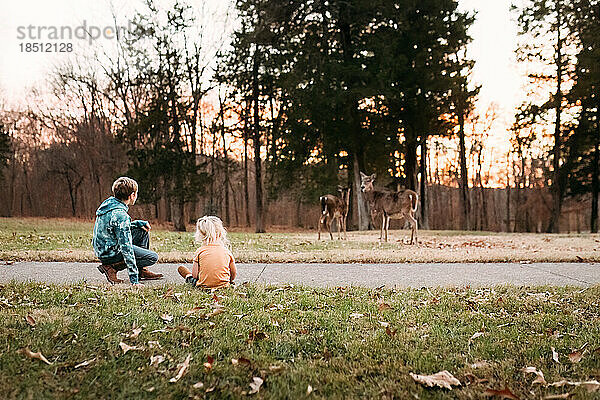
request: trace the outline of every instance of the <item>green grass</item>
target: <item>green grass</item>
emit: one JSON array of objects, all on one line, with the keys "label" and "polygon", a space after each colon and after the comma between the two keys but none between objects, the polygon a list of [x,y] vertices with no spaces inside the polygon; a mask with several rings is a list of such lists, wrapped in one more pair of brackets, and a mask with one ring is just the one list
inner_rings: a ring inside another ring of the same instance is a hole
[{"label": "green grass", "polygon": [[[215,299],[209,293],[182,286],[173,286],[175,297],[164,297],[168,286],[125,291],[119,288],[9,283],[0,288],[0,393],[2,398],[147,398],[168,399],[199,398],[239,398],[249,391],[253,376],[265,379],[257,398],[306,398],[308,384],[314,389],[310,398],[481,398],[486,388],[502,389],[505,385],[522,398],[540,398],[548,394],[575,393],[578,399],[596,398],[581,387],[545,387],[532,384],[534,375],[524,376],[522,368],[532,365],[543,372],[548,384],[563,379],[574,381],[598,379],[600,358],[600,286],[585,289],[544,287],[532,288],[385,290],[353,288],[321,289],[290,287],[241,286],[216,293],[225,312],[206,318],[201,317],[215,308]],[[408,373],[429,374],[448,369],[463,385],[452,390],[427,388],[415,383]],[[27,358],[17,351],[25,347],[42,352],[53,365]],[[169,383],[188,354],[192,356],[188,373],[176,383]],[[583,360],[572,364],[566,355],[585,346]],[[162,355],[166,360],[157,367],[150,365],[150,356]],[[143,348],[123,354],[119,342]],[[249,358],[251,365],[232,365],[231,358]],[[136,339],[126,338],[134,325],[143,329]],[[264,338],[249,340],[252,331],[266,334]],[[559,353],[560,363],[552,361],[551,346]],[[215,360],[211,370],[203,366],[209,356]],[[76,364],[96,358],[90,365],[75,369]],[[388,323],[395,336],[388,335],[381,322]],[[488,365],[474,369],[473,362],[487,361]],[[161,348],[151,348],[148,341],[159,341]],[[28,314],[36,321],[32,328],[25,319]],[[174,317],[170,323],[162,320],[163,313]],[[193,307],[201,307],[195,314],[185,316]],[[475,332],[484,332],[483,336],[470,340]],[[383,301],[392,309],[379,310]],[[203,389],[192,387],[202,381]],[[477,379],[487,380],[469,384]]]},{"label": "green grass", "polygon": [[[278,232],[261,234],[234,231],[229,233],[234,254],[238,262],[333,262],[340,263],[363,262],[517,262],[521,261],[542,262],[557,262],[600,261],[600,252],[596,252],[600,234],[566,234],[554,235],[451,231],[420,231],[418,246],[406,245],[411,233],[407,230],[390,231],[389,243],[381,243],[378,239],[379,231],[348,232],[348,240],[330,240],[328,234],[322,234],[322,240],[317,240],[317,233],[308,231],[283,233]],[[0,260],[61,261],[96,261],[91,246],[93,222],[73,220],[32,218],[0,218]],[[151,234],[151,248],[158,252],[162,262],[190,262],[197,245],[193,242],[193,232],[173,232],[156,225]]]}]

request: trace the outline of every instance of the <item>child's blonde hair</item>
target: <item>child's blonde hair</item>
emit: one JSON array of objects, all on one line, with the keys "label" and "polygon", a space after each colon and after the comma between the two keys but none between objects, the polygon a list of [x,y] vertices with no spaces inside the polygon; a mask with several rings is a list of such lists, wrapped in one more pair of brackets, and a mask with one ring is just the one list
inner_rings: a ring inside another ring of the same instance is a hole
[{"label": "child's blonde hair", "polygon": [[196,221],[196,231],[194,237],[196,242],[204,245],[213,243],[222,244],[225,248],[230,249],[230,243],[227,237],[227,232],[221,219],[215,216],[203,216]]}]

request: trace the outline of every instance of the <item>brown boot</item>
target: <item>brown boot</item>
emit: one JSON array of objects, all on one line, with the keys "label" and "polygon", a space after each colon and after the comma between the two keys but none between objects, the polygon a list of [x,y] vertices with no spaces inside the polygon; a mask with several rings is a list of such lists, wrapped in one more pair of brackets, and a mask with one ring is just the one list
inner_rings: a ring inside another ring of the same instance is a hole
[{"label": "brown boot", "polygon": [[114,284],[119,283],[123,283],[124,281],[120,279],[118,279],[116,270],[110,266],[100,264],[97,268],[100,272],[104,274],[109,282],[109,283]]},{"label": "brown boot", "polygon": [[150,272],[150,271],[145,268],[141,268],[139,272],[139,279],[142,280],[155,280],[163,278],[163,274],[159,274]]},{"label": "brown boot", "polygon": [[192,275],[189,269],[182,265],[178,267],[178,272],[185,280],[188,276],[192,276]]}]

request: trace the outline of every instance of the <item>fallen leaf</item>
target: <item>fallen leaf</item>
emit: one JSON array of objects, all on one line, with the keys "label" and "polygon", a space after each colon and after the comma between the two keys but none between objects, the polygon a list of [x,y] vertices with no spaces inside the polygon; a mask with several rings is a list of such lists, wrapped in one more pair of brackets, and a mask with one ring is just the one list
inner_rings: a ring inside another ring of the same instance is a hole
[{"label": "fallen leaf", "polygon": [[132,331],[127,337],[131,339],[137,339],[142,330],[142,328],[140,327],[138,328],[132,329]]},{"label": "fallen leaf", "polygon": [[206,314],[205,318],[210,318],[214,316],[218,315],[224,312],[226,310],[222,307],[218,307],[214,309],[213,310],[213,311],[207,314]]},{"label": "fallen leaf", "polygon": [[138,350],[142,350],[142,348],[135,346],[130,346],[123,342],[120,342],[119,345],[123,351],[123,354],[125,354],[129,351]]},{"label": "fallen leaf", "polygon": [[251,391],[247,394],[254,394],[259,392],[260,388],[264,381],[259,377],[252,377],[253,380],[249,385],[251,389]]},{"label": "fallen leaf", "polygon": [[174,288],[169,288],[162,296],[162,298],[175,298],[174,293]]},{"label": "fallen leaf", "polygon": [[358,313],[353,313],[349,315],[349,317],[357,319],[358,318],[364,317],[364,314]]},{"label": "fallen leaf", "polygon": [[156,355],[158,356],[151,356],[150,359],[150,365],[152,366],[156,366],[156,367],[165,360],[164,356],[160,355]]},{"label": "fallen leaf", "polygon": [[162,314],[161,317],[162,320],[166,323],[172,322],[173,318],[173,316],[166,314]]},{"label": "fallen leaf", "polygon": [[581,351],[574,351],[570,353],[569,353],[568,357],[571,362],[574,363],[579,363],[583,357],[583,355]]},{"label": "fallen leaf", "polygon": [[249,359],[242,357],[241,357],[237,359],[232,358],[231,361],[232,365],[241,365],[239,364],[246,365],[251,365],[251,361]]},{"label": "fallen leaf", "polygon": [[559,358],[559,356],[557,352],[556,352],[554,347],[551,347],[552,354],[552,358],[554,362],[560,363]]},{"label": "fallen leaf", "polygon": [[563,393],[565,394],[548,395],[542,398],[545,400],[551,400],[568,399],[571,395],[571,393]]},{"label": "fallen leaf", "polygon": [[204,386],[203,382],[198,382],[191,386],[195,389],[202,389]]},{"label": "fallen leaf", "polygon": [[309,384],[307,388],[306,394],[309,395],[313,392],[313,389],[311,385]]},{"label": "fallen leaf", "polygon": [[217,303],[222,299],[214,293],[213,293],[212,297],[215,302]]},{"label": "fallen leaf", "polygon": [[200,307],[194,307],[186,312],[185,316],[187,317],[202,310],[204,308]]},{"label": "fallen leaf", "polygon": [[585,388],[588,392],[594,392],[599,390],[600,388],[600,384],[597,380],[587,381],[573,382],[575,381],[560,380],[562,381],[555,382],[549,385],[552,386],[557,387],[561,387],[566,385],[575,386],[581,386]]},{"label": "fallen leaf", "polygon": [[392,308],[388,303],[382,302],[378,304],[378,310],[381,312],[387,310],[391,310]]},{"label": "fallen leaf", "polygon": [[547,383],[542,372],[537,370],[537,368],[533,367],[527,367],[523,369],[524,374],[531,373],[532,373],[536,375],[536,379],[531,383],[534,384],[538,383],[543,385],[547,385]]},{"label": "fallen leaf", "polygon": [[474,369],[486,367],[490,364],[486,361],[485,360],[481,361],[478,361],[470,365],[471,367],[472,368]]},{"label": "fallen leaf", "polygon": [[431,375],[419,375],[411,373],[410,372],[410,376],[417,382],[430,387],[436,386],[452,390],[452,385],[460,386],[460,381],[453,376],[452,374],[445,370]]},{"label": "fallen leaf", "polygon": [[88,360],[74,366],[74,369],[76,369],[87,366],[94,362],[97,359],[95,358]]},{"label": "fallen leaf", "polygon": [[178,382],[181,378],[187,372],[191,358],[191,352],[186,358],[183,363],[179,364],[178,365],[178,371],[177,375],[169,380],[169,382],[174,383]]},{"label": "fallen leaf", "polygon": [[30,315],[27,315],[25,318],[27,322],[31,327],[35,327],[36,326],[36,322],[34,318]]},{"label": "fallen leaf", "polygon": [[478,338],[479,337],[483,336],[484,334],[484,332],[477,332],[476,333],[475,332],[471,338],[470,337],[470,341],[471,341]]},{"label": "fallen leaf", "polygon": [[487,396],[498,396],[503,399],[516,400],[521,400],[513,393],[512,393],[508,387],[506,387],[502,390],[497,390],[489,388],[485,390],[484,395]]},{"label": "fallen leaf", "polygon": [[394,337],[396,335],[397,329],[395,330],[393,330],[388,326],[387,325],[385,330],[387,335],[391,337]]},{"label": "fallen leaf", "polygon": [[52,365],[52,363],[48,361],[44,355],[40,352],[33,352],[27,347],[17,351],[17,352],[25,355],[30,358],[40,360],[49,365]]},{"label": "fallen leaf", "polygon": [[157,349],[162,349],[162,347],[158,341],[148,341],[148,345],[150,349],[159,348]]},{"label": "fallen leaf", "polygon": [[266,333],[258,331],[256,329],[249,332],[249,341],[262,340],[267,339],[268,337]]},{"label": "fallen leaf", "polygon": [[206,369],[208,370],[212,369],[212,367],[214,362],[214,358],[212,356],[208,355],[207,357],[207,361],[203,364]]},{"label": "fallen leaf", "polygon": [[384,321],[378,321],[381,326],[384,327],[389,327],[389,323]]},{"label": "fallen leaf", "polygon": [[282,365],[273,365],[269,366],[269,371],[274,373],[282,371],[284,368],[284,366]]}]

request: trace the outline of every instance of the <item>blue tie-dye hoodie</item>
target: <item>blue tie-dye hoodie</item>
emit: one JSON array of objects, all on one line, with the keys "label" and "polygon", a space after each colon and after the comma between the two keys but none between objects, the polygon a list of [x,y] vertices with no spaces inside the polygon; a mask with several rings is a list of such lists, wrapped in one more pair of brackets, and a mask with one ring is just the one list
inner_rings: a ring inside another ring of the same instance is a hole
[{"label": "blue tie-dye hoodie", "polygon": [[[129,276],[131,284],[135,284],[139,282],[138,271],[134,254],[133,247],[131,229],[132,222],[130,216],[127,214],[128,206],[114,197],[110,197],[103,202],[99,207],[96,213],[96,219],[93,234],[92,244],[96,255],[101,261],[114,259],[121,253],[127,266]],[[135,221],[132,223],[142,226],[148,223],[145,221]]]}]

